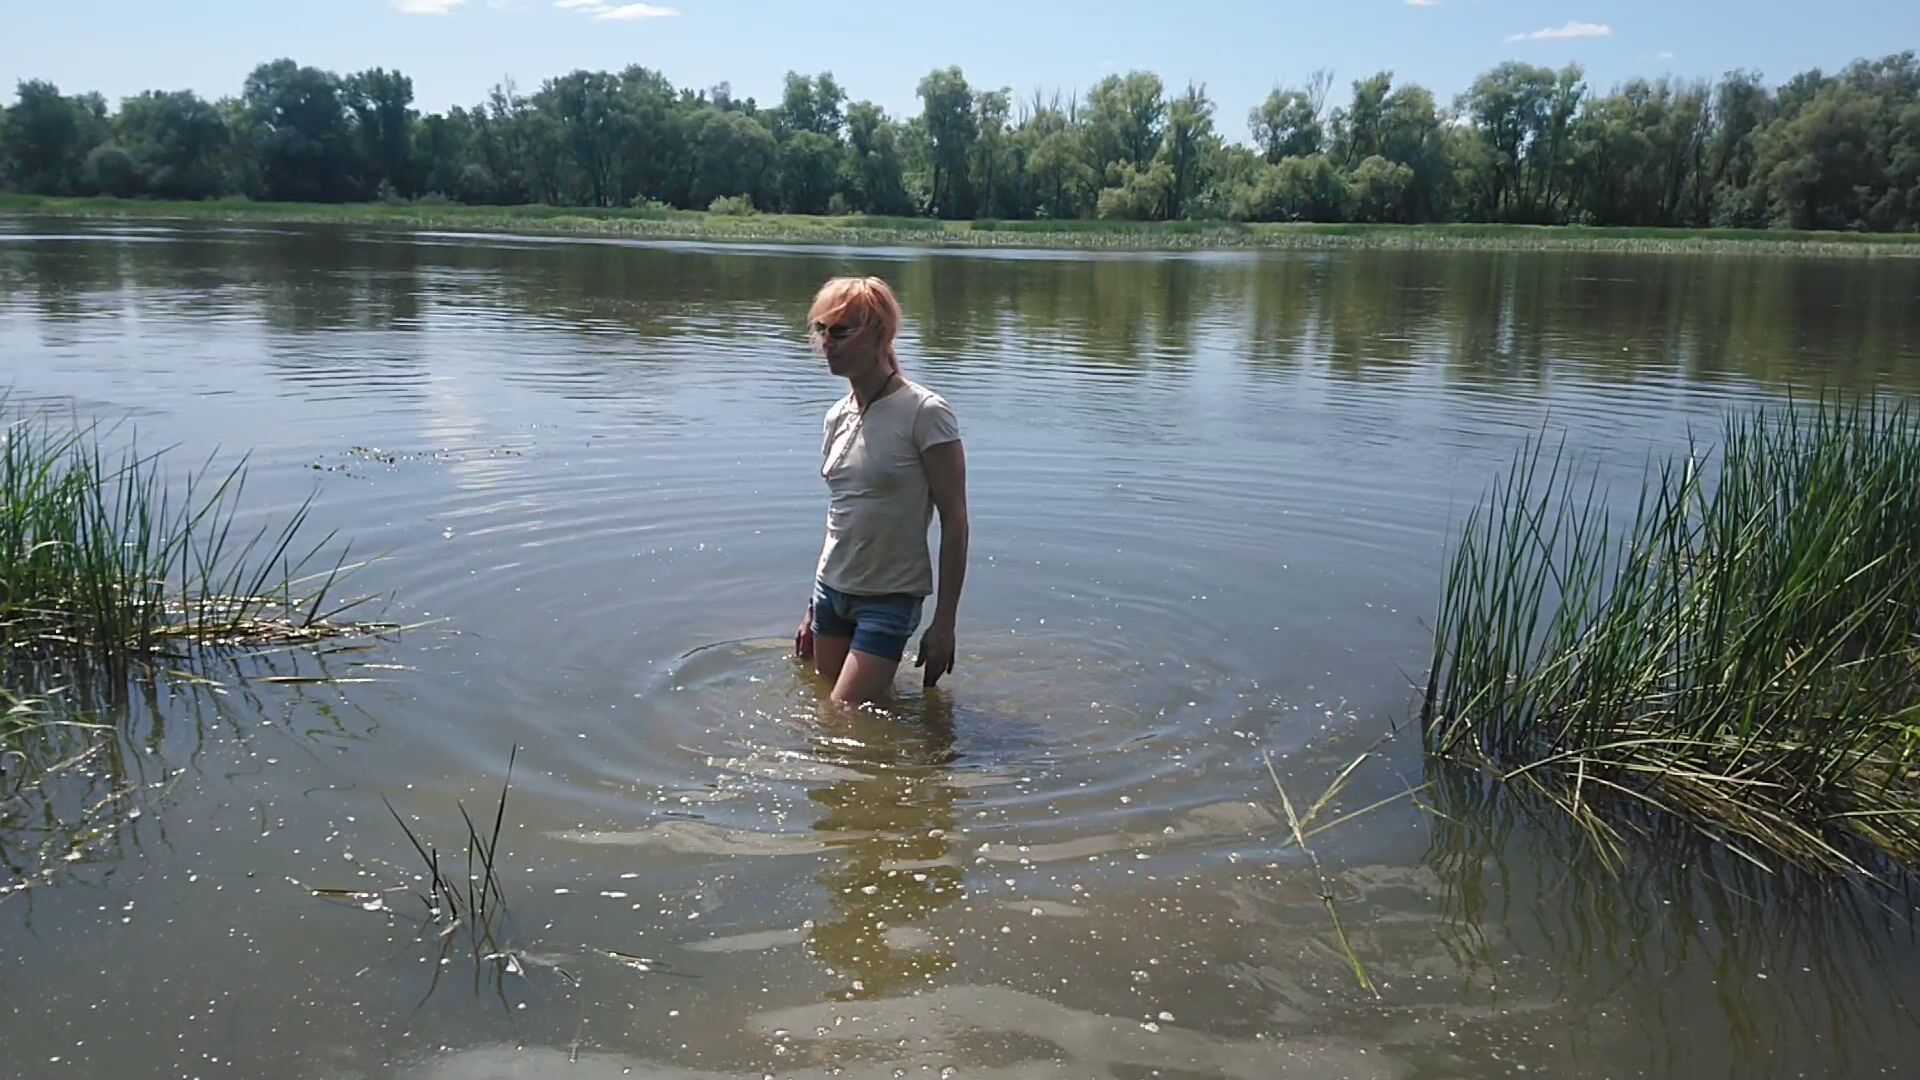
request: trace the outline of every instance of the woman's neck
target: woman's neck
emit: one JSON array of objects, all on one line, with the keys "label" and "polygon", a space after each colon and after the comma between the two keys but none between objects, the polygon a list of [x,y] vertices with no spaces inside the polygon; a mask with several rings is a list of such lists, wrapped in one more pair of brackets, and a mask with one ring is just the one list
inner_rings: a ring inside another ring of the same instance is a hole
[{"label": "woman's neck", "polygon": [[876,366],[873,370],[849,380],[856,402],[863,410],[884,393],[897,373],[894,369]]}]

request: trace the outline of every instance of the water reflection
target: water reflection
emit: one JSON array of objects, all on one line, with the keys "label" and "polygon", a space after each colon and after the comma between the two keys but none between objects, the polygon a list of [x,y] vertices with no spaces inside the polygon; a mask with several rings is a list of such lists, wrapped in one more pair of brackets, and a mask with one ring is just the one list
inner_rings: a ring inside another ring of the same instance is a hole
[{"label": "water reflection", "polygon": [[816,921],[807,938],[813,952],[841,983],[829,1000],[875,1000],[930,984],[955,963],[951,946],[925,930],[932,916],[961,898],[962,865],[953,848],[958,792],[949,771],[956,758],[952,704],[945,692],[930,691],[901,710],[832,710],[822,716],[812,750],[818,757],[848,771],[829,784],[809,790],[806,797],[823,809],[813,824],[828,853],[816,878],[828,893],[830,914]]},{"label": "water reflection", "polygon": [[[9,230],[22,238],[0,246],[0,289],[29,303],[44,331],[121,308],[233,318],[238,305],[271,330],[287,333],[352,330],[404,333],[488,313],[509,312],[580,333],[656,341],[739,342],[796,337],[808,298],[823,275],[851,270],[882,273],[894,281],[910,314],[906,337],[917,362],[943,373],[1045,360],[1110,377],[1191,370],[1209,350],[1229,348],[1258,372],[1320,365],[1346,379],[1401,378],[1411,366],[1434,364],[1452,380],[1542,386],[1551,370],[1619,381],[1729,378],[1850,384],[1887,378],[1915,386],[1912,363],[1888,363],[1920,336],[1919,267],[1883,260],[1673,257],[1579,253],[1243,253],[1206,257],[925,258],[897,252],[739,251],[612,243],[505,243],[358,232],[329,226],[266,231],[194,227],[141,243],[116,243],[111,226],[86,226],[98,241],[24,241],[36,231],[66,236],[71,224],[25,222]],[[408,360],[410,346],[392,342],[360,354],[365,362]]]},{"label": "water reflection", "polygon": [[202,739],[206,720],[220,707],[192,686],[180,687],[170,678],[77,662],[24,664],[10,662],[0,666],[0,687],[40,687],[33,696],[0,692],[0,895],[0,900],[18,894],[22,924],[33,926],[41,893],[56,885],[98,886],[155,840],[166,841],[163,819],[153,812],[180,774],[167,755],[170,726],[186,734],[176,739],[190,746]]},{"label": "water reflection", "polygon": [[[14,872],[114,788],[138,786],[146,813],[29,897],[0,903],[0,951],[43,983],[9,1008],[24,1061],[60,1056],[98,1074],[153,1069],[200,1075],[211,1055],[256,1072],[301,1053],[323,1074],[377,1075],[407,1047],[524,1044],[543,1069],[598,1062],[692,1075],[787,1075],[812,1031],[821,1072],[851,1061],[1003,1075],[1498,1075],[1524,1064],[1550,1075],[1868,1069],[1911,1057],[1912,934],[1874,907],[1750,872],[1694,886],[1694,849],[1648,846],[1611,878],[1538,822],[1443,791],[1447,818],[1368,816],[1316,844],[1382,1002],[1363,995],[1345,970],[1311,871],[1283,855],[1256,752],[1374,738],[1426,657],[1446,531],[1521,438],[1547,424],[1576,451],[1642,460],[1705,413],[1812,381],[1896,390],[1920,386],[1920,267],[1913,263],[1423,252],[1090,257],[542,242],[311,229],[57,227],[92,239],[21,240],[44,223],[4,219],[0,247],[0,346],[23,397],[115,420],[139,408],[143,441],[256,453],[250,495],[300,505],[377,560],[364,587],[394,596],[401,620],[446,626],[373,651],[193,668],[221,686],[161,679],[99,702],[119,728],[111,758],[51,808],[1,787],[0,851]],[[890,715],[823,716],[781,656],[818,543],[817,422],[839,387],[806,355],[799,324],[818,280],[842,271],[885,273],[907,301],[906,365],[960,406],[978,462],[976,556],[959,679]],[[491,805],[505,747],[527,746],[506,824],[515,917],[562,964],[611,948],[667,957],[699,978],[660,979],[592,958],[577,1000],[536,991],[506,1036],[497,1006],[446,993],[410,1020],[433,959],[380,914],[314,904],[282,879],[344,884],[415,859],[377,797],[445,837],[453,807]],[[250,682],[266,674],[378,676],[385,685]],[[114,975],[132,961],[159,973],[166,994]],[[184,1019],[231,993],[239,1019]],[[135,1026],[103,1036],[96,1015],[133,1016]]]},{"label": "water reflection", "polygon": [[[365,645],[344,647],[345,657],[301,650],[240,653],[198,648],[155,664],[140,659],[104,661],[79,655],[0,662],[0,715],[14,708],[45,722],[0,727],[0,897],[20,892],[25,920],[31,924],[38,891],[71,881],[100,884],[157,844],[169,844],[163,809],[174,786],[197,771],[208,746],[227,744],[251,749],[244,761],[226,766],[227,778],[262,775],[261,744],[284,733],[295,736],[294,753],[343,748],[377,736],[381,721],[336,685],[363,678],[365,659],[352,658]],[[10,687],[43,688],[30,694]]]},{"label": "water reflection", "polygon": [[1782,868],[1762,868],[1672,820],[1645,820],[1627,837],[1621,862],[1613,863],[1555,807],[1456,767],[1437,764],[1428,771],[1434,812],[1425,862],[1437,876],[1444,943],[1463,980],[1505,996],[1545,987],[1610,1013],[1649,1057],[1637,1067],[1655,1075],[1854,1075],[1886,1060],[1875,1048],[1911,1029],[1918,1018],[1907,960],[1920,932],[1911,880],[1892,879],[1896,884],[1837,885]]}]

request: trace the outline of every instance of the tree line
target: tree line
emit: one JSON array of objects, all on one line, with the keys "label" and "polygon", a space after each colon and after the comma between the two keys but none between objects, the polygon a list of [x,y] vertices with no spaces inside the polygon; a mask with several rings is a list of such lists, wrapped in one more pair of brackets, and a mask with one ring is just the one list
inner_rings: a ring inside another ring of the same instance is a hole
[{"label": "tree line", "polygon": [[644,67],[566,73],[526,95],[507,83],[474,106],[422,114],[407,75],[379,68],[343,75],[281,59],[256,67],[237,96],[208,101],[189,91],[148,91],[111,106],[99,93],[66,95],[47,81],[25,80],[0,116],[0,184],[16,192],[199,200],[222,197],[321,202],[427,199],[473,204],[680,208],[820,214],[930,215],[942,218],[1421,222],[1453,221],[1897,231],[1920,229],[1920,64],[1912,50],[1826,72],[1811,69],[1771,88],[1755,73],[1734,70],[1715,82],[1636,78],[1604,94],[1590,88],[1581,69],[1504,63],[1480,76],[1449,104],[1385,71],[1353,82],[1345,104],[1332,103],[1327,72],[1275,90],[1246,116],[1247,140],[1229,139],[1203,84],[1172,92],[1151,72],[1116,73],[1071,96],[974,88],[956,66],[931,72],[918,82],[919,115],[901,119],[848,94],[831,73],[787,75],[777,104],[737,98],[727,85],[689,90]]}]

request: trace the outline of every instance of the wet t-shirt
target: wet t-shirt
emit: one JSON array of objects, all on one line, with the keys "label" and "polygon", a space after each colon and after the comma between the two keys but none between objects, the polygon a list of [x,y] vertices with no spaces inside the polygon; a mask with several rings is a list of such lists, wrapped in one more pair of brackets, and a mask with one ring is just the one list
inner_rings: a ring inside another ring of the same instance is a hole
[{"label": "wet t-shirt", "polygon": [[934,506],[920,455],[924,449],[961,438],[957,422],[945,399],[904,377],[898,387],[872,403],[863,415],[851,392],[828,410],[823,426],[822,473],[830,492],[826,537],[817,568],[820,580],[833,589],[853,595],[909,594],[924,597],[933,591],[933,570],[927,540]]}]

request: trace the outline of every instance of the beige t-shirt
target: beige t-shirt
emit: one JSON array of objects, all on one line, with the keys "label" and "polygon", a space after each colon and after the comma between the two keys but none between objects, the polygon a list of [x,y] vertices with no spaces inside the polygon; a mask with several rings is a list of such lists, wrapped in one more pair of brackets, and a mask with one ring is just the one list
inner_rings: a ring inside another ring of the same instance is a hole
[{"label": "beige t-shirt", "polygon": [[926,539],[934,508],[920,453],[927,448],[961,438],[957,422],[945,399],[904,377],[896,388],[872,403],[863,415],[851,392],[829,409],[823,425],[822,472],[830,493],[826,536],[817,571],[820,580],[833,589],[853,595],[909,594],[924,597],[933,591],[933,570]]}]

